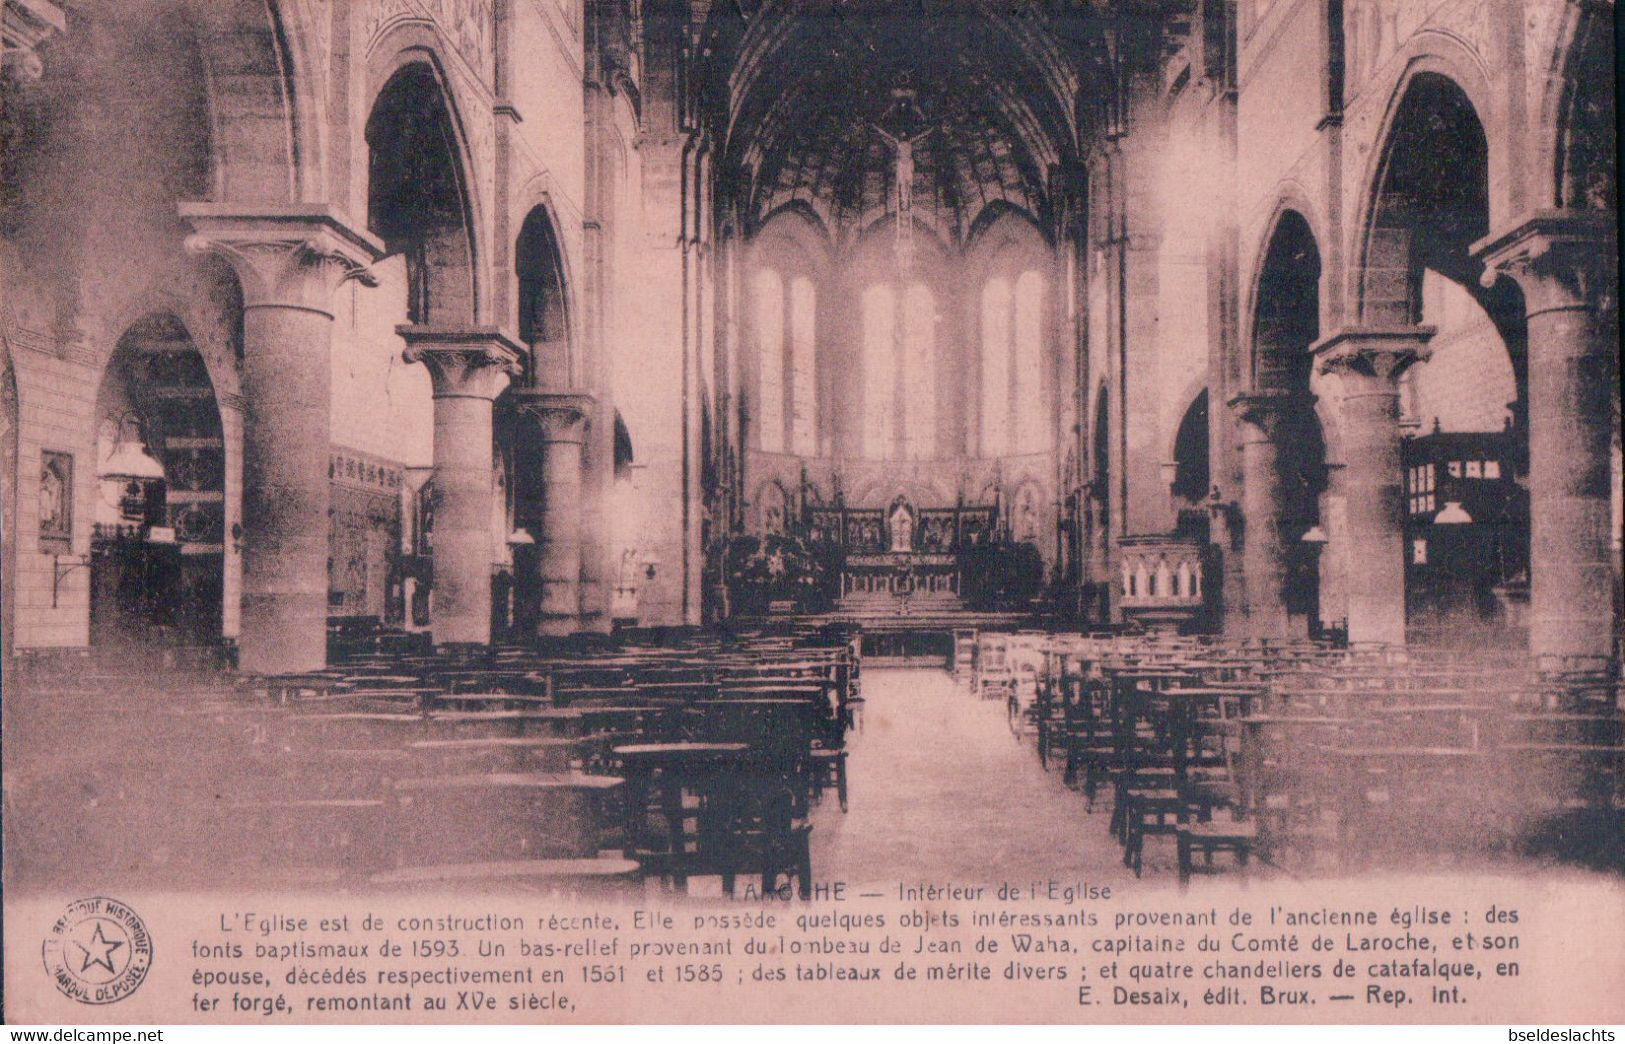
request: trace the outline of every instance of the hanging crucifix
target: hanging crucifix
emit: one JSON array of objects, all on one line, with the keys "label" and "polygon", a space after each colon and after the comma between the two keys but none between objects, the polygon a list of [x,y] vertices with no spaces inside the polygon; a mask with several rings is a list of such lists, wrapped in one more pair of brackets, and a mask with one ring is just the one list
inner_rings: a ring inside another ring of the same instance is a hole
[{"label": "hanging crucifix", "polygon": [[872,124],[874,130],[891,146],[894,153],[894,177],[897,211],[896,236],[896,252],[901,268],[905,273],[912,270],[913,247],[912,204],[914,173],[914,146],[930,134],[930,128],[910,137],[894,136],[879,126]]}]

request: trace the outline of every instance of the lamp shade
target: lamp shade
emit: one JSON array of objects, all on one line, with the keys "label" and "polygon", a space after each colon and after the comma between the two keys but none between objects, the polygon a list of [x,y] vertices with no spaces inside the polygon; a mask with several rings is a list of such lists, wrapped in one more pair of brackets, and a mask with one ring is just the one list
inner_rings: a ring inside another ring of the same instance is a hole
[{"label": "lamp shade", "polygon": [[1300,539],[1304,544],[1323,545],[1329,542],[1329,537],[1325,530],[1317,523],[1306,530]]},{"label": "lamp shade", "polygon": [[165,474],[162,464],[149,454],[144,443],[137,439],[121,439],[112,452],[99,468],[99,477],[105,479],[149,481],[163,479]]},{"label": "lamp shade", "polygon": [[1444,508],[1434,517],[1434,525],[1461,525],[1473,523],[1473,519],[1458,501],[1447,501]]},{"label": "lamp shade", "polygon": [[99,479],[121,482],[162,480],[166,477],[163,465],[149,453],[142,435],[140,419],[133,413],[127,413],[119,421],[114,444],[107,456],[100,461],[97,472]]}]

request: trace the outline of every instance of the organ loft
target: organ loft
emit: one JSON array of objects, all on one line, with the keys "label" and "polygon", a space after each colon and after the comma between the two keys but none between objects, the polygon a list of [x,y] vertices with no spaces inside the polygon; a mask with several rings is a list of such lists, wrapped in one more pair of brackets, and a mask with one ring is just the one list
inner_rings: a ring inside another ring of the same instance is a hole
[{"label": "organ loft", "polygon": [[[555,659],[637,645],[856,633],[852,651],[896,664],[982,667],[975,636],[1026,631],[1195,649],[1379,651],[1396,662],[1494,652],[1508,677],[1619,678],[1622,537],[1614,43],[1612,0],[739,0],[5,0],[0,199],[0,459],[3,463],[3,656],[9,678],[148,666],[216,672],[285,693],[344,684],[355,655],[423,702],[500,680],[437,670],[546,675]],[[1063,752],[1080,786],[1097,783],[1081,747]],[[834,780],[838,748],[814,745]]]}]

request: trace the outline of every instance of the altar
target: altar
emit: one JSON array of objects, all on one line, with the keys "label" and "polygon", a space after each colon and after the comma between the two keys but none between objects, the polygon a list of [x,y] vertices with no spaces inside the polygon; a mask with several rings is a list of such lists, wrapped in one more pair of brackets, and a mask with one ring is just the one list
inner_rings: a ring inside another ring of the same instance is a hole
[{"label": "altar", "polygon": [[917,597],[937,599],[957,599],[960,595],[960,563],[957,554],[899,551],[876,554],[852,554],[847,556],[842,572],[840,594],[842,599],[865,596],[883,596],[895,598]]},{"label": "altar", "polygon": [[815,507],[807,514],[808,537],[812,544],[827,549],[839,564],[839,601],[848,606],[860,604],[872,608],[893,604],[900,609],[905,602],[922,602],[945,608],[957,607],[964,592],[964,574],[968,552],[993,540],[998,515],[996,506],[964,505],[942,508],[918,508],[900,495],[886,508]]}]

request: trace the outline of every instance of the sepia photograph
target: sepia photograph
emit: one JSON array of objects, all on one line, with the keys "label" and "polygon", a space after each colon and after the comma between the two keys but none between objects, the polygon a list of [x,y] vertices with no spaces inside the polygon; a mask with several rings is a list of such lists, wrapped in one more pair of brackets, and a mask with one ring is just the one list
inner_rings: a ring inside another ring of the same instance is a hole
[{"label": "sepia photograph", "polygon": [[1613,0],[3,0],[0,137],[0,376],[4,1021],[39,1025],[653,1023],[1325,1023],[1597,1025],[1625,1021],[1625,734],[1615,12]]}]

